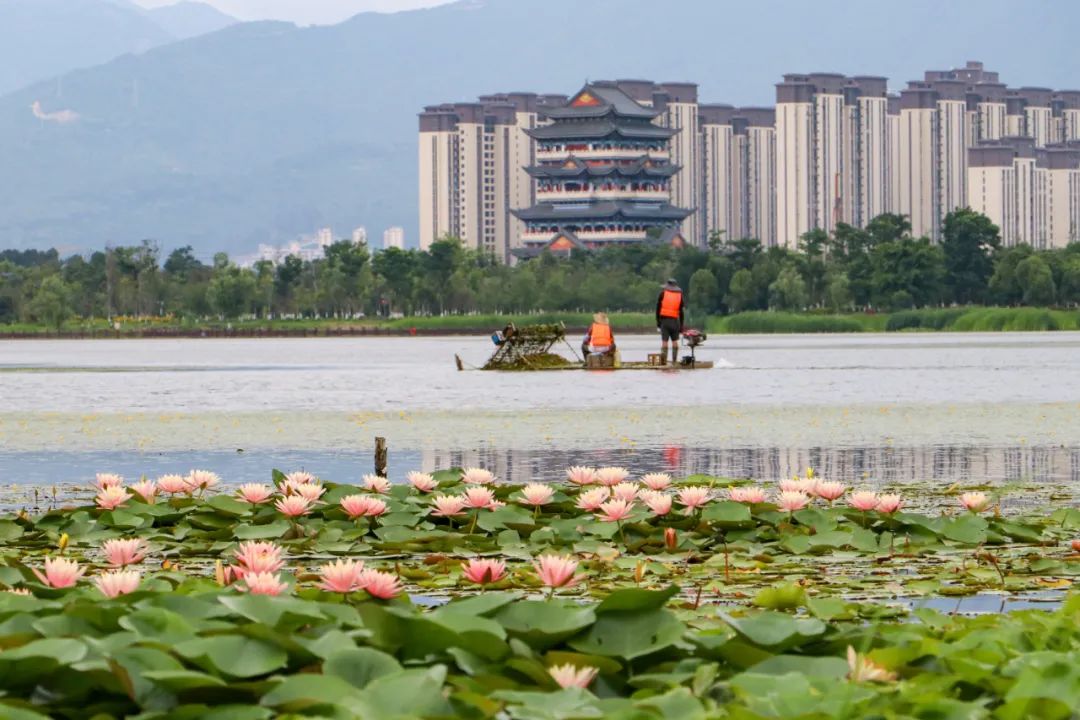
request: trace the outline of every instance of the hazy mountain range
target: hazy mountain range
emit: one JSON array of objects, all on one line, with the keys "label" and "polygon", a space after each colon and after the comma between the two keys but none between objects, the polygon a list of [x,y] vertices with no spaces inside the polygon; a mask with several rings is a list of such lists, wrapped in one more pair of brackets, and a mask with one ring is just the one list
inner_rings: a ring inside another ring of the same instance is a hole
[{"label": "hazy mountain range", "polygon": [[[337,26],[301,28],[283,22],[241,23],[201,35],[228,21],[195,4],[166,13],[144,11],[114,0],[0,0],[0,68],[52,77],[0,96],[0,246],[84,248],[156,237],[166,248],[191,243],[202,251],[251,252],[258,242],[280,242],[328,224],[342,235],[361,223],[375,235],[388,225],[404,224],[410,244],[416,237],[416,114],[425,104],[470,99],[483,92],[518,90],[571,93],[589,78],[630,77],[698,81],[703,101],[771,105],[774,84],[784,72],[821,71],[887,75],[894,89],[930,68],[950,67],[979,58],[1011,85],[1080,86],[1080,56],[1072,51],[1080,4],[1048,0],[959,2],[912,0],[887,5],[856,0],[758,0],[752,4],[690,0],[467,0],[452,5],[391,15],[363,14]],[[20,75],[8,74],[0,86],[10,88]],[[29,26],[26,7],[42,8]],[[107,60],[90,69],[64,70]]]}]

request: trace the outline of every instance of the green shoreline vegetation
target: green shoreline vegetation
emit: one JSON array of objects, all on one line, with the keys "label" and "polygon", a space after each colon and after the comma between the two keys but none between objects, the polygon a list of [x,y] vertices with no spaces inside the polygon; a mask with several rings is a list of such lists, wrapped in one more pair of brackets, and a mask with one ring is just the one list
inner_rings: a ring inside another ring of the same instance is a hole
[{"label": "green shoreline vegetation", "polygon": [[830,234],[816,229],[803,235],[797,249],[765,247],[755,238],[731,239],[714,232],[707,248],[676,248],[652,243],[558,256],[550,254],[509,267],[447,236],[424,251],[389,249],[370,254],[366,247],[342,240],[327,247],[323,258],[309,262],[293,255],[276,264],[263,260],[242,268],[220,252],[209,266],[198,259],[191,247],[178,248],[165,256],[154,241],[61,259],[57,251],[0,250],[0,336],[44,333],[46,328],[71,335],[327,334],[487,332],[512,322],[563,322],[572,329],[586,327],[593,311],[607,310],[618,330],[651,330],[658,288],[665,279],[674,277],[684,289],[693,322],[712,332],[853,332],[915,330],[1048,330],[1077,328],[1080,302],[1080,243],[1044,251],[1026,245],[1003,248],[998,228],[985,216],[963,208],[944,217],[941,242],[913,237],[906,217],[888,214],[877,217],[863,229],[841,224]]}]

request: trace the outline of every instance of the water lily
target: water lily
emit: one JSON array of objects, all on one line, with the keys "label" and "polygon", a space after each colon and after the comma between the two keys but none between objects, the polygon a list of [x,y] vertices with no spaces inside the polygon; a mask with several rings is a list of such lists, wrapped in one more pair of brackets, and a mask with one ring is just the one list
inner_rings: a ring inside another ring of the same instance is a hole
[{"label": "water lily", "polygon": [[417,490],[424,493],[429,493],[434,491],[438,487],[438,482],[431,474],[413,471],[407,474],[407,481]]},{"label": "water lily", "polygon": [[566,473],[568,481],[579,486],[586,486],[595,483],[596,470],[592,468],[583,466],[574,466],[567,469]]},{"label": "water lily", "polygon": [[95,479],[95,485],[98,490],[103,490],[109,487],[115,487],[123,484],[123,477],[114,473],[97,473]]},{"label": "water lily", "polygon": [[464,483],[472,485],[484,485],[493,484],[496,479],[493,473],[483,468],[470,467],[463,470],[461,479]]},{"label": "water lily", "polygon": [[266,484],[248,483],[240,486],[237,490],[238,500],[251,504],[260,504],[265,502],[270,499],[273,494],[273,488]]},{"label": "water lily", "polygon": [[628,469],[621,467],[602,467],[597,470],[595,474],[595,482],[601,485],[609,487],[614,486],[624,481],[629,477],[630,473]]},{"label": "water lily", "polygon": [[274,543],[263,541],[249,541],[240,544],[234,552],[235,557],[243,570],[244,575],[251,573],[276,573],[285,565],[282,556],[283,549]]},{"label": "water lily", "polygon": [[44,573],[34,568],[33,573],[45,585],[55,588],[65,588],[74,586],[79,578],[85,573],[85,568],[81,568],[77,561],[65,558],[45,558]]},{"label": "water lily", "polygon": [[660,491],[664,490],[670,486],[672,482],[672,477],[666,473],[649,473],[641,478],[641,484],[654,491]]},{"label": "water lily", "polygon": [[876,493],[869,491],[858,491],[849,496],[848,502],[854,509],[865,512],[875,509],[878,505],[879,499]]},{"label": "water lily", "polygon": [[596,511],[603,503],[607,501],[610,495],[610,490],[606,487],[597,487],[583,492],[577,497],[576,506],[581,509],[590,512]]},{"label": "water lily", "polygon": [[278,596],[288,588],[288,583],[281,581],[277,573],[267,572],[260,573],[246,573],[237,585],[237,589],[256,595]]},{"label": "water lily", "polygon": [[878,497],[878,503],[875,509],[884,514],[892,514],[898,511],[903,506],[903,500],[899,494],[884,494]]},{"label": "water lily", "polygon": [[310,512],[311,508],[310,502],[305,498],[298,495],[290,495],[278,499],[275,503],[275,508],[283,514],[291,518],[294,518],[306,515]]},{"label": "water lily", "polygon": [[141,579],[140,572],[132,570],[113,570],[97,575],[93,580],[102,594],[111,599],[124,594],[132,593],[137,589]]},{"label": "water lily", "polygon": [[359,517],[376,517],[384,514],[387,510],[387,506],[386,502],[379,498],[373,497],[369,495],[355,494],[341,498],[340,505],[350,519],[355,519]]},{"label": "water lily", "polygon": [[541,583],[553,590],[557,588],[572,587],[585,577],[583,574],[574,575],[578,565],[577,560],[569,556],[543,555],[536,559],[534,566]]},{"label": "water lily", "polygon": [[634,507],[633,501],[615,498],[599,506],[600,513],[596,517],[603,522],[620,522],[631,515]]},{"label": "water lily", "polygon": [[691,486],[683,488],[678,491],[678,502],[685,507],[685,512],[688,514],[708,503],[710,498],[710,492],[708,488],[700,486]]},{"label": "water lily", "polygon": [[305,499],[311,504],[315,504],[326,491],[325,487],[318,483],[306,483],[295,487],[295,494]]},{"label": "water lily", "polygon": [[431,513],[436,516],[447,517],[453,517],[463,514],[465,506],[465,501],[461,496],[455,495],[441,495],[433,498],[433,503],[436,509]]},{"label": "water lily", "polygon": [[465,507],[476,509],[490,508],[495,501],[494,494],[489,488],[481,486],[467,487],[463,496]]},{"label": "water lily", "polygon": [[191,492],[185,477],[177,474],[168,474],[159,477],[156,484],[159,491],[168,494],[178,494]]},{"label": "water lily", "polygon": [[793,491],[781,491],[777,497],[776,504],[779,509],[790,513],[805,508],[810,502],[810,497],[803,492]]},{"label": "water lily", "polygon": [[340,559],[324,565],[320,569],[321,582],[318,587],[329,592],[349,593],[359,589],[360,575],[364,569],[364,562],[349,559]]},{"label": "water lily", "polygon": [[810,478],[805,478],[793,477],[795,478],[781,480],[779,484],[781,492],[797,492],[809,495],[812,493],[816,485],[816,481]]},{"label": "water lily", "polygon": [[847,657],[849,668],[848,678],[854,682],[891,682],[897,679],[896,673],[889,671],[882,666],[875,663],[865,656],[857,653],[851,645],[847,647]]},{"label": "water lily", "polygon": [[402,589],[398,578],[390,573],[375,570],[367,569],[358,574],[358,586],[366,591],[373,597],[381,599],[390,599],[401,593]]},{"label": "water lily", "polygon": [[968,510],[974,513],[978,513],[986,509],[989,503],[989,499],[983,492],[970,492],[960,495],[960,503]]},{"label": "water lily", "polygon": [[540,483],[529,483],[522,488],[520,503],[528,505],[538,507],[549,503],[553,497],[554,491],[552,487],[548,485]]},{"label": "water lily", "polygon": [[831,504],[842,496],[847,491],[847,486],[840,482],[836,481],[820,481],[819,479],[814,487],[814,493]]},{"label": "water lily", "polygon": [[505,577],[506,571],[505,561],[496,559],[486,559],[472,558],[463,567],[463,576],[471,582],[482,585],[496,582]]},{"label": "water lily", "polygon": [[95,498],[95,501],[99,508],[106,510],[114,510],[124,505],[133,496],[127,490],[119,486],[108,486],[101,490]]},{"label": "water lily", "polygon": [[138,563],[144,559],[147,548],[144,541],[140,539],[114,539],[103,542],[102,549],[108,563],[115,568]]},{"label": "water lily", "polygon": [[154,481],[145,478],[130,486],[130,489],[140,496],[143,501],[149,504],[154,504],[157,492],[157,487]]},{"label": "water lily", "polygon": [[678,546],[678,540],[677,531],[673,528],[669,527],[664,530],[664,540],[665,548],[669,551],[674,551]]},{"label": "water lily", "polygon": [[596,676],[598,671],[597,668],[590,666],[585,666],[578,668],[571,664],[566,664],[549,667],[548,671],[551,676],[560,687],[565,688],[577,688],[586,689]]},{"label": "water lily", "polygon": [[671,495],[656,491],[647,491],[640,494],[640,498],[649,509],[657,516],[663,516],[669,514],[672,508],[673,499]]},{"label": "water lily", "polygon": [[316,476],[309,472],[300,470],[287,473],[284,477],[284,484],[292,487],[296,487],[300,485],[313,483],[317,480]]},{"label": "water lily", "polygon": [[193,491],[206,491],[216,486],[220,483],[220,477],[215,473],[204,470],[191,470],[186,479],[187,486]]},{"label": "water lily", "polygon": [[622,482],[612,487],[611,490],[613,498],[629,501],[633,501],[637,497],[639,490],[638,486],[634,483],[630,482]]},{"label": "water lily", "polygon": [[756,486],[734,486],[727,489],[731,501],[749,504],[757,504],[764,503],[767,497],[764,489]]},{"label": "water lily", "polygon": [[387,478],[372,474],[363,475],[362,481],[363,487],[368,490],[375,493],[382,494],[388,493],[391,487],[391,483]]}]

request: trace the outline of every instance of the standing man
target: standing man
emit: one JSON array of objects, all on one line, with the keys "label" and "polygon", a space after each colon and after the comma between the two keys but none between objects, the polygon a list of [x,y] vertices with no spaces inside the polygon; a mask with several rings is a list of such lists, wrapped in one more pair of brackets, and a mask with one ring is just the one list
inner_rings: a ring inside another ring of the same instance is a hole
[{"label": "standing man", "polygon": [[683,292],[674,278],[667,280],[661,291],[657,301],[656,314],[656,322],[661,334],[662,342],[661,362],[666,365],[669,339],[672,343],[671,350],[671,364],[676,365],[680,334],[683,328],[684,314]]}]

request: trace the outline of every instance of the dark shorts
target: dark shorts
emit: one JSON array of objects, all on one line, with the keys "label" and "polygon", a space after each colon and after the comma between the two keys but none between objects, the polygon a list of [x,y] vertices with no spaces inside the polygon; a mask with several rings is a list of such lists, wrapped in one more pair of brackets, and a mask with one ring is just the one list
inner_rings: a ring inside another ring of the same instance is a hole
[{"label": "dark shorts", "polygon": [[679,318],[662,317],[660,324],[661,337],[664,342],[669,340],[678,341],[681,330]]}]

